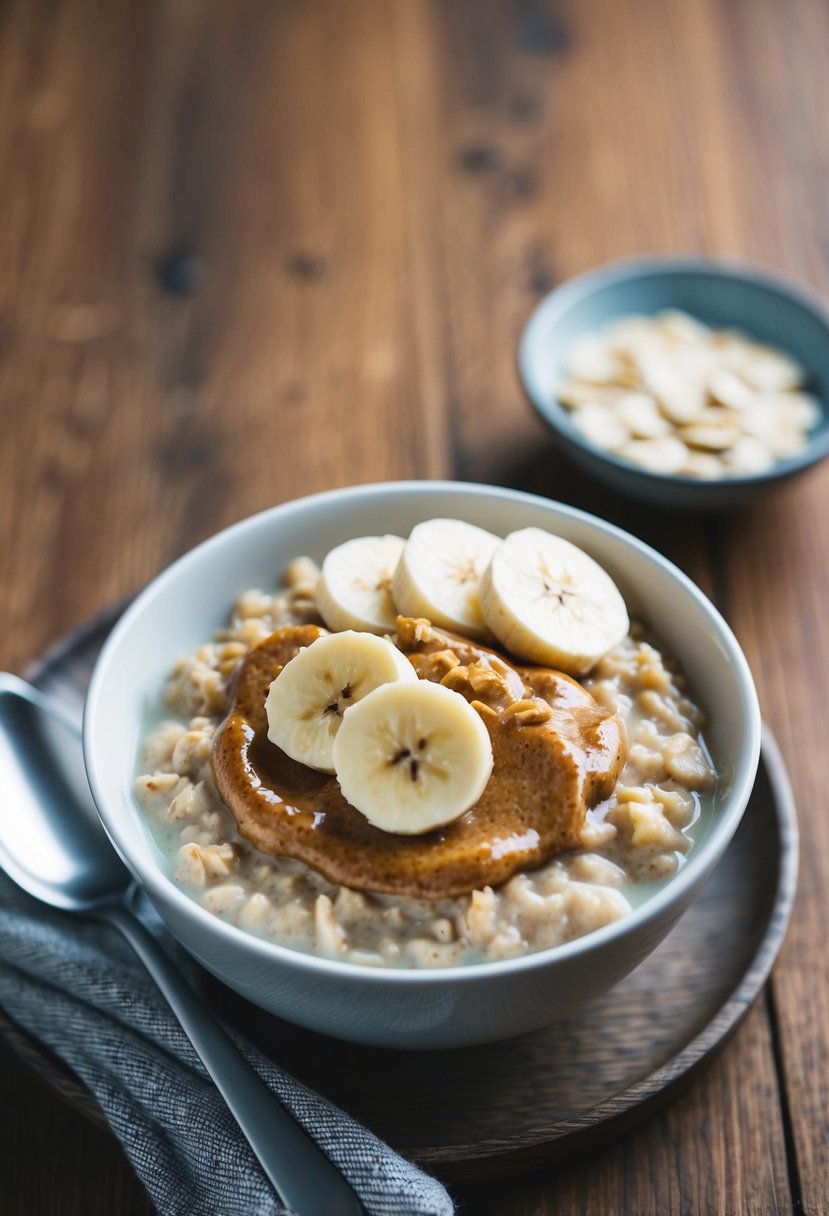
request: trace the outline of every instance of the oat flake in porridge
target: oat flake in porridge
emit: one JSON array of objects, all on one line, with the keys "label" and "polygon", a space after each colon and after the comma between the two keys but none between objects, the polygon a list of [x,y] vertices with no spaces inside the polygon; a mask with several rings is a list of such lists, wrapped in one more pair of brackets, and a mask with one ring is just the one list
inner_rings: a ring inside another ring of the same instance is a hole
[{"label": "oat flake in porridge", "polygon": [[682,677],[637,624],[580,679],[598,706],[624,720],[628,754],[611,794],[587,812],[579,845],[532,869],[516,873],[505,882],[449,897],[423,898],[355,890],[328,880],[302,862],[261,852],[240,835],[234,818],[216,793],[211,761],[214,738],[227,712],[230,680],[245,656],[282,626],[322,624],[315,599],[320,570],[308,558],[299,558],[285,570],[282,588],[275,594],[250,589],[236,601],[229,626],[174,666],[164,694],[166,715],[144,739],[136,795],[175,882],[205,908],[245,930],[287,946],[368,966],[437,967],[503,959],[546,948],[588,933],[625,915],[678,870],[711,803],[716,778],[701,735],[702,714],[686,694]]}]

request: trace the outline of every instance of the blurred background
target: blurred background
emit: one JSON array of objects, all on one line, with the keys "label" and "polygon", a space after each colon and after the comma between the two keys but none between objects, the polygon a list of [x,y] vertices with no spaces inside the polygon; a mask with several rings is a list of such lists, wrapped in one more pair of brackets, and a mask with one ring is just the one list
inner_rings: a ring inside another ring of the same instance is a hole
[{"label": "blurred background", "polygon": [[585,3],[476,0],[289,0],[242,3],[20,0],[4,5],[0,59],[2,90],[0,229],[2,322],[0,504],[5,663],[19,663],[90,612],[136,588],[176,554],[224,524],[283,499],[333,485],[410,475],[516,482],[531,476],[558,497],[578,494],[554,467],[551,443],[525,404],[514,369],[516,337],[537,299],[564,278],[620,254],[682,250],[740,254],[780,266],[821,289],[829,277],[825,208],[829,145],[819,129],[829,60],[829,12],[820,1],[590,0]]},{"label": "blurred background", "polygon": [[[218,528],[279,501],[334,486],[402,477],[452,477],[518,486],[571,502],[625,525],[677,561],[719,602],[749,655],[764,707],[788,758],[809,832],[798,915],[774,985],[716,1066],[664,1115],[583,1164],[479,1200],[489,1212],[611,1211],[610,1195],[623,1211],[680,1211],[676,1179],[695,1197],[681,1211],[829,1211],[825,1089],[829,987],[822,948],[829,856],[823,771],[827,626],[829,469],[824,465],[745,513],[705,520],[665,515],[598,489],[565,465],[522,394],[514,367],[517,339],[536,301],[564,279],[619,255],[665,251],[738,255],[780,268],[818,291],[829,292],[828,6],[820,0],[177,0],[5,0],[0,10],[0,637],[3,668],[18,671],[67,631],[133,592],[173,558]],[[0,1152],[14,1213],[149,1211],[112,1141],[64,1109],[9,1053],[0,1055]]]}]

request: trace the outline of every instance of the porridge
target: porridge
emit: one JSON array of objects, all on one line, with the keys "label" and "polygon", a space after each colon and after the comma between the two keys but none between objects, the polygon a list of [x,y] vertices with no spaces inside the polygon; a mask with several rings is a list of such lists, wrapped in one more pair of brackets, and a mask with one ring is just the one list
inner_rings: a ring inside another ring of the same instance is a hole
[{"label": "porridge", "polygon": [[[629,624],[623,601],[605,573],[575,547],[532,528],[502,540],[453,521],[426,521],[432,533],[409,538],[359,538],[331,552],[321,570],[307,557],[291,562],[276,593],[248,589],[235,601],[227,628],[175,664],[164,692],[165,716],[144,739],[135,793],[175,882],[205,908],[241,928],[287,946],[368,966],[431,967],[505,959],[559,944],[620,918],[678,870],[712,801],[716,778],[701,735],[702,715],[686,693],[683,677],[639,623]],[[344,653],[348,674],[313,692],[340,660]],[[359,683],[368,669],[375,679],[368,691]],[[380,764],[374,745],[389,749]],[[543,588],[538,598],[524,576]]]},{"label": "porridge", "polygon": [[573,424],[586,440],[648,471],[704,479],[745,476],[765,472],[777,462],[802,452],[821,417],[821,406],[805,389],[808,378],[805,369],[784,353],[731,330],[714,330],[686,313],[669,311],[650,316],[626,316],[603,331],[575,342],[568,361],[568,377],[557,386],[556,397],[570,413]]}]

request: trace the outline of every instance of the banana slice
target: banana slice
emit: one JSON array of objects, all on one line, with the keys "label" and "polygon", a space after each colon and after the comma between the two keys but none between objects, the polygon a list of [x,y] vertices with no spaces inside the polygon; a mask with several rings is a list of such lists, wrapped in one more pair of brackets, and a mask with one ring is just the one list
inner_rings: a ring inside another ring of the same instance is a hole
[{"label": "banana slice", "polygon": [[417,684],[418,679],[412,663],[389,641],[369,633],[347,631],[320,637],[290,660],[270,685],[265,705],[268,722],[268,738],[293,759],[320,771],[334,773],[333,745],[345,711],[381,685],[393,682]]},{"label": "banana slice", "polygon": [[463,696],[441,685],[423,680],[414,684],[390,683],[373,691],[345,713],[334,743],[334,763],[342,793],[372,824],[386,832],[414,835],[445,825],[460,816],[480,799],[492,772],[493,760],[491,741],[483,721]]},{"label": "banana slice", "polygon": [[500,539],[483,529],[462,521],[450,519],[433,519],[414,526],[393,576],[392,593],[399,612],[404,616],[428,618],[431,623],[476,638],[485,638],[487,633],[478,600],[478,587],[481,576]]},{"label": "banana slice", "polygon": [[396,613],[391,591],[391,580],[405,543],[401,537],[386,535],[353,539],[331,550],[324,560],[316,591],[317,607],[327,626],[333,631],[360,630],[382,635],[394,631]]},{"label": "banana slice", "polygon": [[484,619],[496,638],[517,657],[560,669],[572,675],[584,674],[629,631],[629,619],[623,598],[608,574],[588,555],[568,541],[536,528],[528,528],[512,533],[498,546],[481,580],[479,596]]}]

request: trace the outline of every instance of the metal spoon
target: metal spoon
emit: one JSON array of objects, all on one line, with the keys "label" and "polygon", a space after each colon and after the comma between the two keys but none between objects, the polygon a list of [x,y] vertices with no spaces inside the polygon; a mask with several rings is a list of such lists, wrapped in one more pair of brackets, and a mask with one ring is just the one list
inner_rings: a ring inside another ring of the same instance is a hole
[{"label": "metal spoon", "polygon": [[104,920],[124,935],[157,983],[231,1111],[282,1202],[297,1216],[366,1216],[363,1208],[346,1180],[261,1081],[161,947],[129,909],[133,879],[112,848],[94,808],[83,766],[80,735],[73,723],[49,701],[19,678],[0,673],[0,808],[0,866],[22,889],[51,906]]}]

